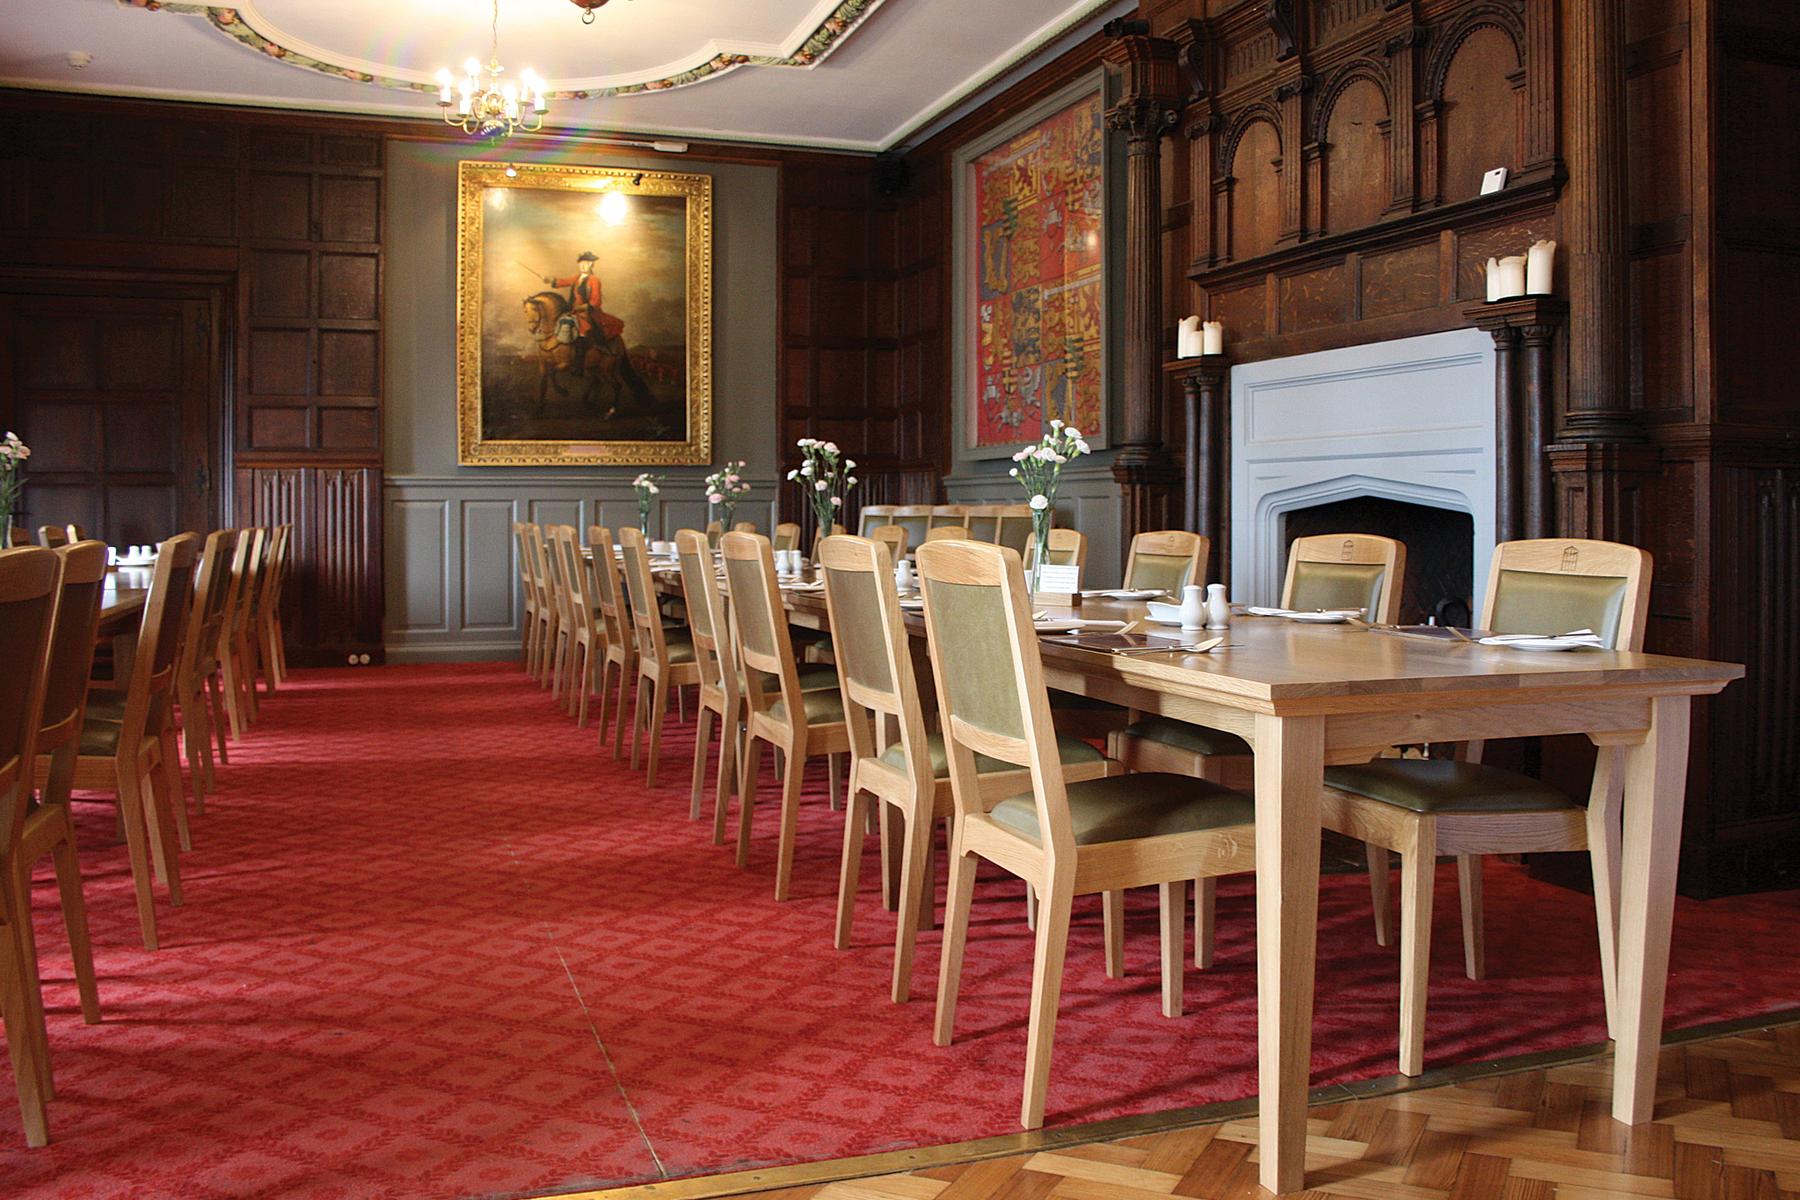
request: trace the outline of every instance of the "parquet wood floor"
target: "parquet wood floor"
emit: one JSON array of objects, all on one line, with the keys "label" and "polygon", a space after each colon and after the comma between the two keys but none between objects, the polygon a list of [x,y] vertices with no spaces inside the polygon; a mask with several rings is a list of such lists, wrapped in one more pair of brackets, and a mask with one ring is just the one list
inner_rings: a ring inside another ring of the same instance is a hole
[{"label": "parquet wood floor", "polygon": [[[1610,1056],[1514,1072],[1476,1075],[1435,1087],[1315,1104],[1309,1115],[1306,1200],[1647,1200],[1800,1200],[1800,1022],[1665,1046],[1655,1123],[1632,1129],[1609,1119]],[[1231,1119],[1086,1144],[1059,1144],[1032,1151],[775,1190],[726,1189],[752,1200],[1153,1200],[1158,1197],[1221,1200],[1266,1196],[1257,1186],[1257,1136],[1254,1117],[1243,1113]],[[704,1193],[705,1180],[689,1180],[624,1191],[693,1197]]]}]

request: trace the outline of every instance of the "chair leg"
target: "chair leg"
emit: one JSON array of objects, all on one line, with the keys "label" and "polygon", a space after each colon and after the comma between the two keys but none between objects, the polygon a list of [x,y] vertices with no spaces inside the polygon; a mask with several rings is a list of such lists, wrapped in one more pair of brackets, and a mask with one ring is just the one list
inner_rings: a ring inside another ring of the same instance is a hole
[{"label": "chair leg", "polygon": [[589,704],[594,682],[594,665],[591,641],[584,641],[579,644],[581,668],[576,677],[580,680],[580,693],[577,705],[577,719],[578,729],[585,729],[588,725]]},{"label": "chair leg", "polygon": [[934,890],[934,847],[936,819],[927,808],[906,824],[906,840],[902,856],[902,885],[900,891],[894,967],[891,996],[895,1004],[909,1001],[918,930],[931,925],[935,916]]},{"label": "chair leg", "polygon": [[179,848],[184,852],[191,852],[192,848],[187,808],[186,792],[182,785],[176,739],[173,728],[165,726],[159,737],[166,785],[170,794],[169,801],[178,835]]},{"label": "chair leg", "polygon": [[141,782],[134,769],[121,767],[118,772],[118,789],[120,816],[127,844],[142,938],[147,951],[159,949],[151,883],[151,870],[146,846],[147,832]]},{"label": "chair leg", "polygon": [[726,712],[720,721],[718,770],[715,786],[715,806],[712,841],[716,845],[724,845],[730,795],[735,788],[738,758],[737,752],[740,735],[735,705],[728,704]]},{"label": "chair leg", "polygon": [[933,1036],[934,1045],[949,1046],[952,1041],[956,1007],[977,867],[977,857],[964,851],[958,834],[953,829],[945,918]]},{"label": "chair leg", "polygon": [[1195,881],[1194,902],[1195,947],[1194,954],[1194,965],[1198,968],[1209,968],[1214,964],[1215,946],[1215,925],[1217,878],[1208,876]]},{"label": "chair leg", "polygon": [[61,827],[52,849],[53,861],[84,1021],[89,1024],[99,1024],[101,1017],[73,820],[67,805],[60,804],[59,820]]},{"label": "chair leg", "polygon": [[228,721],[220,684],[220,671],[216,669],[208,675],[206,682],[210,712],[209,722],[214,733],[219,763],[229,764],[227,741],[227,733]]},{"label": "chair leg", "polygon": [[1598,758],[1586,816],[1588,845],[1592,868],[1603,985],[1610,1036],[1616,1036],[1618,1027],[1618,939],[1622,837],[1621,817],[1623,773],[1622,752],[1615,748],[1603,748]]},{"label": "chair leg", "polygon": [[828,802],[831,811],[840,811],[843,806],[841,755],[832,754],[827,756],[828,774]]},{"label": "chair leg", "polygon": [[623,745],[626,729],[626,697],[628,687],[634,678],[633,674],[634,662],[628,659],[619,664],[617,687],[617,702],[615,707],[614,758],[619,759],[623,754]]},{"label": "chair leg", "polygon": [[1026,1057],[1025,1085],[1021,1111],[1021,1126],[1033,1130],[1043,1125],[1051,1057],[1070,918],[1072,881],[1067,876],[1054,880],[1042,899],[1036,941]]},{"label": "chair leg", "polygon": [[[233,740],[242,740],[245,728],[245,713],[241,698],[241,686],[237,676],[238,669],[232,647],[226,642],[220,646],[219,663],[224,705],[229,719],[230,734]],[[223,743],[221,739],[221,749],[223,758]]]},{"label": "chair leg", "polygon": [[1105,969],[1108,979],[1119,979],[1124,977],[1124,894],[1120,889],[1103,893],[1103,924]]},{"label": "chair leg", "polygon": [[[5,885],[11,888],[10,906],[14,919],[25,1026],[19,1029],[19,1036],[33,1039],[41,1052],[35,1058],[41,1092],[46,1101],[54,1098],[54,1085],[50,1069],[47,1031],[31,906],[31,864],[15,860]],[[14,1036],[10,1028],[7,1036]]]},{"label": "chair leg", "polygon": [[608,740],[607,734],[609,727],[611,673],[615,664],[611,658],[603,655],[600,661],[598,692],[600,704],[597,720],[599,748],[604,749]]},{"label": "chair leg", "polygon": [[659,684],[655,679],[640,673],[637,678],[632,708],[630,767],[634,770],[639,768],[643,734],[648,725],[650,713],[646,709],[646,704],[653,707],[662,700]]},{"label": "chair leg", "polygon": [[852,793],[846,809],[834,930],[834,948],[844,950],[850,947],[856,893],[860,882],[860,869],[865,837],[864,815],[869,803],[886,805],[885,801],[864,793]]},{"label": "chair leg", "polygon": [[671,687],[659,678],[653,700],[647,715],[649,723],[646,787],[655,787],[657,770],[660,762],[661,740],[667,709],[666,696]]},{"label": "chair leg", "polygon": [[1027,881],[1025,888],[1024,900],[1026,925],[1029,930],[1035,931],[1037,927],[1038,911],[1038,897],[1035,887]]},{"label": "chair leg", "polygon": [[702,795],[704,787],[707,753],[709,748],[714,712],[703,703],[698,708],[696,722],[689,819],[699,820],[702,810]]},{"label": "chair leg", "polygon": [[166,770],[160,772],[154,768],[146,776],[142,792],[152,860],[157,877],[169,890],[171,906],[179,906],[183,903],[179,870],[179,841],[173,825],[172,811],[179,798],[169,793]]},{"label": "chair leg", "polygon": [[1458,875],[1466,976],[1473,981],[1486,978],[1485,963],[1483,888],[1483,861],[1481,855],[1457,855]]},{"label": "chair leg", "polygon": [[259,633],[262,645],[261,657],[266,693],[272,695],[276,692],[281,681],[277,665],[277,653],[274,642],[274,627],[269,621],[259,622]]},{"label": "chair leg", "polygon": [[1159,907],[1161,946],[1162,1008],[1164,1017],[1177,1018],[1182,1015],[1184,986],[1186,883],[1178,880],[1159,884]]},{"label": "chair leg", "polygon": [[760,774],[762,755],[762,740],[755,737],[747,737],[743,767],[740,778],[740,789],[739,816],[736,855],[736,865],[740,868],[747,867],[754,801]]},{"label": "chair leg", "polygon": [[803,739],[788,748],[782,799],[775,894],[776,901],[786,901],[790,891],[794,851],[797,838],[797,821],[807,755]]},{"label": "chair leg", "polygon": [[876,815],[880,837],[879,841],[882,870],[882,902],[885,911],[898,911],[903,883],[903,822],[900,810],[896,805],[882,803]]},{"label": "chair leg", "polygon": [[1371,895],[1376,943],[1384,948],[1390,944],[1393,927],[1390,854],[1387,848],[1367,841],[1365,850]]},{"label": "chair leg", "polygon": [[15,1079],[27,1146],[40,1147],[48,1143],[47,1111],[42,1085],[43,1069],[38,1059],[47,1057],[47,1050],[33,1031],[27,999],[28,986],[15,922],[0,933],[0,988],[0,1020],[4,1025],[8,1050]]},{"label": "chair leg", "polygon": [[1414,822],[1408,846],[1402,849],[1401,889],[1402,895],[1400,1028],[1399,1065],[1401,1074],[1414,1077],[1423,1071],[1424,1024],[1429,972],[1433,894],[1436,853],[1435,827],[1428,819]]}]

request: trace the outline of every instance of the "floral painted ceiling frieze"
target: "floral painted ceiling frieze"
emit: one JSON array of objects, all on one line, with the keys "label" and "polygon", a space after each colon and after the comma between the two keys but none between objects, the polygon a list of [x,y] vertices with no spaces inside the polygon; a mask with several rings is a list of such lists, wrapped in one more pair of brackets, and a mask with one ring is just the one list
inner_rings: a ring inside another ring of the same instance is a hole
[{"label": "floral painted ceiling frieze", "polygon": [[[659,92],[703,82],[744,66],[811,68],[827,58],[884,0],[842,0],[791,55],[781,56],[721,53],[658,79],[614,86],[558,89],[551,80],[550,99],[579,100]],[[257,28],[254,10],[172,0],[117,0],[121,6],[201,17],[220,33],[257,52],[287,64],[329,76],[388,89],[435,94],[438,85],[429,81],[418,81],[351,68],[284,45],[269,31]]]}]

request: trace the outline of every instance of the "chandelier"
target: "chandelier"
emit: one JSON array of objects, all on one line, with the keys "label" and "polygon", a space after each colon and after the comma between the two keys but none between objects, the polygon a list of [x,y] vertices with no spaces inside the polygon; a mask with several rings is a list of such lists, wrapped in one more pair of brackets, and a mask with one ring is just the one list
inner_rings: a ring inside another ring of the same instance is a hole
[{"label": "chandelier", "polygon": [[456,82],[447,68],[439,70],[436,77],[439,85],[438,100],[445,122],[473,136],[498,139],[520,130],[530,133],[540,131],[547,108],[546,84],[529,68],[520,73],[519,82],[502,81],[503,70],[498,59],[498,30],[499,0],[493,0],[490,59],[485,67],[473,56],[464,63],[464,77]]}]

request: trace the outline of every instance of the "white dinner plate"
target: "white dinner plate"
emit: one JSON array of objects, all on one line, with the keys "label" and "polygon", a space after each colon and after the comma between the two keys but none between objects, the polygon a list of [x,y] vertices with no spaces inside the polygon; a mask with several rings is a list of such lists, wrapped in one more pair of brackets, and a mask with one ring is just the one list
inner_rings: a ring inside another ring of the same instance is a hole
[{"label": "white dinner plate", "polygon": [[1559,652],[1580,649],[1589,649],[1598,648],[1589,640],[1554,637],[1542,638],[1515,638],[1497,643],[1484,639],[1482,644],[1503,649],[1515,649],[1538,652]]},{"label": "white dinner plate", "polygon": [[1146,601],[1166,594],[1165,589],[1117,589],[1092,592],[1082,594],[1103,598],[1114,599],[1124,601]]},{"label": "white dinner plate", "polygon": [[1349,614],[1345,612],[1331,612],[1291,612],[1286,615],[1286,619],[1306,623],[1333,624],[1343,623],[1348,620]]}]

